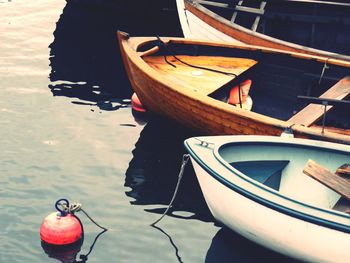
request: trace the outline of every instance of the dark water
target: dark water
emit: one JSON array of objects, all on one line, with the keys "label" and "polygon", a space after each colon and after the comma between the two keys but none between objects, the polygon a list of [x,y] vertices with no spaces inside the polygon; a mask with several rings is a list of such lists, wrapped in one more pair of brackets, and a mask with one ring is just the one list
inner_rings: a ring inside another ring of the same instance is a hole
[{"label": "dark water", "polygon": [[72,252],[71,259],[66,255],[66,262],[81,261],[78,256],[88,254],[88,262],[267,262],[274,260],[284,262],[289,260],[249,242],[215,223],[207,208],[190,164],[186,169],[182,183],[170,215],[166,217],[154,228],[150,226],[165,210],[173,194],[184,150],[182,145],[183,139],[195,133],[164,119],[152,118],[145,124],[134,119],[129,105],[123,105],[123,98],[129,98],[132,92],[121,62],[115,34],[118,29],[139,35],[181,35],[174,1],[71,0],[67,2],[62,0],[0,0],[0,210],[0,262],[58,262],[64,256],[56,251],[46,252],[42,249],[38,230],[43,218],[54,210],[54,202],[62,197],[82,203],[85,210],[99,223],[110,230],[100,236],[89,254],[90,247],[101,230],[89,221],[85,215],[77,213],[84,225],[85,239],[82,247]]}]

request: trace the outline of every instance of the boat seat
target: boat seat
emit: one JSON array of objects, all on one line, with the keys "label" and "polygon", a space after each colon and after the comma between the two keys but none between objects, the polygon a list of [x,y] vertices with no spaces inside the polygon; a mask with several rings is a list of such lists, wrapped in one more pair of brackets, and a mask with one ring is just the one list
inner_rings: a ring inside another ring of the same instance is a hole
[{"label": "boat seat", "polygon": [[339,175],[333,173],[326,168],[324,167],[312,160],[309,160],[306,165],[303,171],[303,173],[311,177],[334,191],[349,201],[350,201],[350,180],[348,180]]},{"label": "boat seat", "polygon": [[280,186],[281,176],[282,171],[289,162],[289,160],[261,160],[257,161],[250,161],[234,162],[230,163],[230,165],[244,174],[253,179],[257,181],[278,191]]},{"label": "boat seat", "polygon": [[[312,125],[322,118],[325,112],[324,105],[315,104],[311,103],[291,117],[288,121],[296,124],[300,124],[308,127]],[[328,99],[336,99],[341,100],[345,98],[349,95],[350,91],[350,77],[345,77],[339,81],[333,86],[320,96],[319,98]],[[334,106],[326,106],[326,112],[327,112]]]}]

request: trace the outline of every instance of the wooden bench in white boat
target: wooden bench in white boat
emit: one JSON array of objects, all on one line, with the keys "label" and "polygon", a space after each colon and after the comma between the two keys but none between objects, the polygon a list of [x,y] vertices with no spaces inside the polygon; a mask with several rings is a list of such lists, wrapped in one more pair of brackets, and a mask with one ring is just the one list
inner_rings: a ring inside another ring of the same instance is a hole
[{"label": "wooden bench in white boat", "polygon": [[324,167],[312,160],[309,160],[304,168],[303,173],[311,177],[324,185],[328,187],[337,193],[342,197],[332,209],[340,210],[344,212],[350,213],[350,168],[348,165],[344,165],[338,168],[336,173],[333,173]]}]

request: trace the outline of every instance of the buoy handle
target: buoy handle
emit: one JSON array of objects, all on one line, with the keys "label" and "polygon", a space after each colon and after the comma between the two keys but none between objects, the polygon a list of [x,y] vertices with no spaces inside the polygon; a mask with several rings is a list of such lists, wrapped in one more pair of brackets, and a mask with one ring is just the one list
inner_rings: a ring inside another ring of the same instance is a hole
[{"label": "buoy handle", "polygon": [[[67,211],[66,210],[62,210],[59,206],[69,208],[69,201],[67,199],[63,198],[62,198],[58,200],[57,200],[55,204],[55,206],[56,210],[60,212],[62,217],[67,215]],[[65,203],[60,203],[63,202]]]}]

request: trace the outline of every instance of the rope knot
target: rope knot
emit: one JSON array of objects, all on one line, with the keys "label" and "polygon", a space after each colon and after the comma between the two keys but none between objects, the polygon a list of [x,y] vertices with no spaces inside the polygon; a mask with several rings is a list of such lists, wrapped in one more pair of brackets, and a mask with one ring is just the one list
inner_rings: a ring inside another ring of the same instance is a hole
[{"label": "rope knot", "polygon": [[68,200],[63,198],[64,199],[60,199],[56,202],[55,206],[57,210],[57,211],[61,212],[62,215],[69,214],[70,214],[74,215],[74,213],[79,211],[82,210],[82,205],[79,203],[75,202],[70,204]]},{"label": "rope knot", "polygon": [[70,204],[68,209],[70,214],[75,214],[73,213],[78,212],[82,209],[82,205],[79,203],[75,202],[75,203]]}]

